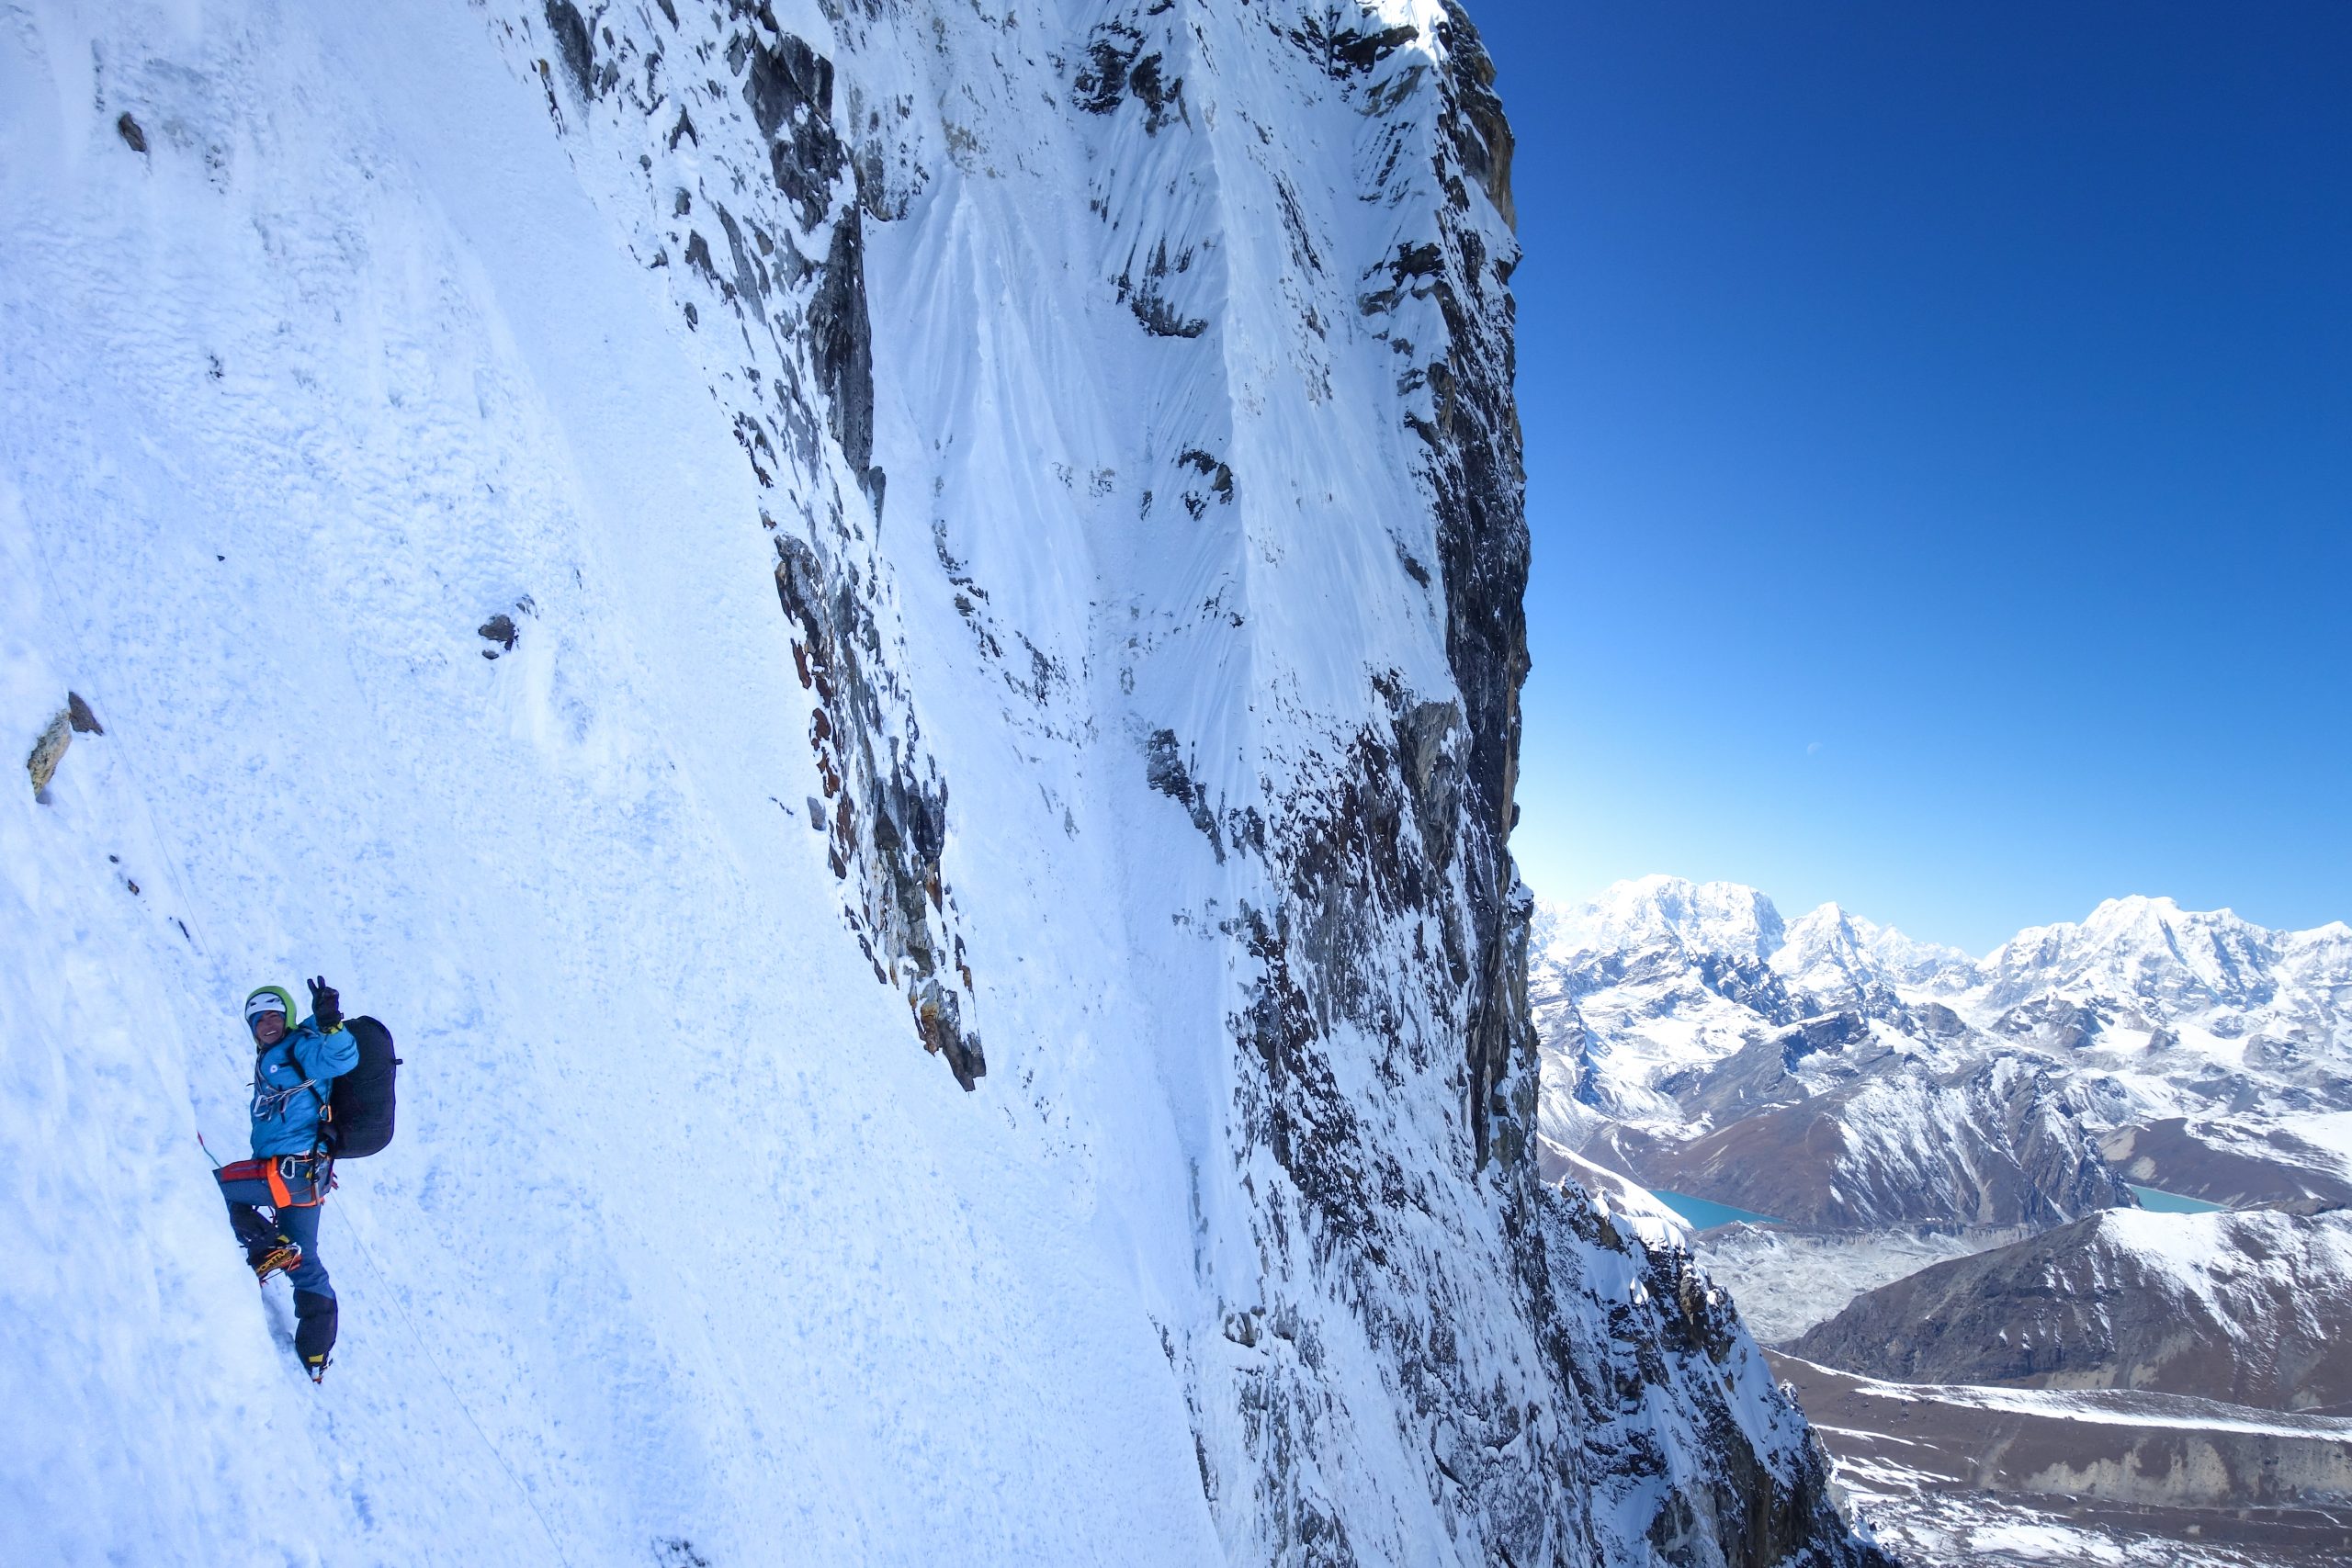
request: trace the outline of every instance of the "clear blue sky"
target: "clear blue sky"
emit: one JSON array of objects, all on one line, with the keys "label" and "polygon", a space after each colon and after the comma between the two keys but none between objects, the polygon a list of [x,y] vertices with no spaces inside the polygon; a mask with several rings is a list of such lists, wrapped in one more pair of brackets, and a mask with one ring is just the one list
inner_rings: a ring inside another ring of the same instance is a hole
[{"label": "clear blue sky", "polygon": [[1519,856],[1539,895],[1572,898],[1651,870],[1757,884],[1792,914],[1829,897],[1875,919],[1982,952],[2025,924],[2082,917],[2102,897],[2145,892],[2294,928],[2352,917],[2352,3],[1514,3],[1472,0],[1518,139],[1520,387],[1534,550]]}]

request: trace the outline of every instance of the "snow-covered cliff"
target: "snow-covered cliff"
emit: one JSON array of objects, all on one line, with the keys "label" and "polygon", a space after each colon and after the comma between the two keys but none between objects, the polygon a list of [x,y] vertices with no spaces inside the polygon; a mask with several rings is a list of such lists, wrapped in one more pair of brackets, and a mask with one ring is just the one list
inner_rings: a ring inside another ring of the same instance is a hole
[{"label": "snow-covered cliff", "polygon": [[[0,1441],[0,1504],[28,1562],[1840,1562],[1870,1558],[1830,1507],[1819,1452],[1718,1292],[1535,1173],[1524,894],[1509,862],[1526,547],[1510,381],[1509,134],[1468,18],[1430,0],[1045,5],[488,0],[464,7],[30,2],[1,30],[0,722],[30,747],[71,688],[106,727],[73,739],[47,798],[0,791],[6,1236],[0,1386],[21,1420]],[[282,1352],[283,1304],[241,1271],[193,1134],[236,1143],[248,1056],[234,998],[304,969],[393,1025],[406,1058],[400,1141],[346,1174],[323,1233],[344,1303],[340,1362],[314,1392]]]}]

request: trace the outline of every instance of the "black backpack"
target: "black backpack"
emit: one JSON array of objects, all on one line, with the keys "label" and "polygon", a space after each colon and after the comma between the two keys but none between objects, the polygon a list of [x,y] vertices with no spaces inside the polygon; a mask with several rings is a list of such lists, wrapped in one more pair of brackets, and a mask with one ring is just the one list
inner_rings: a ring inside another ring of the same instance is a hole
[{"label": "black backpack", "polygon": [[362,1157],[379,1153],[388,1145],[394,1134],[396,1068],[401,1065],[390,1032],[376,1019],[363,1016],[350,1019],[345,1024],[359,1048],[356,1066],[333,1080],[322,1133],[332,1156],[339,1159]]}]

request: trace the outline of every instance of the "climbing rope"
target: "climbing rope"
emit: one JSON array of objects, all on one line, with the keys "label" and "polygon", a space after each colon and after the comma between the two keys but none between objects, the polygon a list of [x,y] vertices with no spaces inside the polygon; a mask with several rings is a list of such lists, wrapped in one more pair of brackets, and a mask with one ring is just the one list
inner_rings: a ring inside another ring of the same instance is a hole
[{"label": "climbing rope", "polygon": [[533,1495],[474,1416],[430,1346],[418,1330],[358,1230],[356,1209],[347,1202],[344,1206],[347,1230],[387,1298],[390,1299],[407,1331],[425,1356],[456,1406],[537,1520],[560,1564],[570,1568],[569,1560]]}]

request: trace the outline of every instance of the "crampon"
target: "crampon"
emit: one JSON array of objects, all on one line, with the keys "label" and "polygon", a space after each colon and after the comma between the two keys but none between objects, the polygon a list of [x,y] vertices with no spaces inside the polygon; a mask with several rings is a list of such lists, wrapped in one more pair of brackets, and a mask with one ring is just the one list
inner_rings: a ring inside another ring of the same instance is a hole
[{"label": "crampon", "polygon": [[248,1250],[247,1260],[259,1282],[265,1283],[273,1273],[288,1272],[300,1265],[302,1253],[300,1246],[282,1236],[271,1242]]}]

